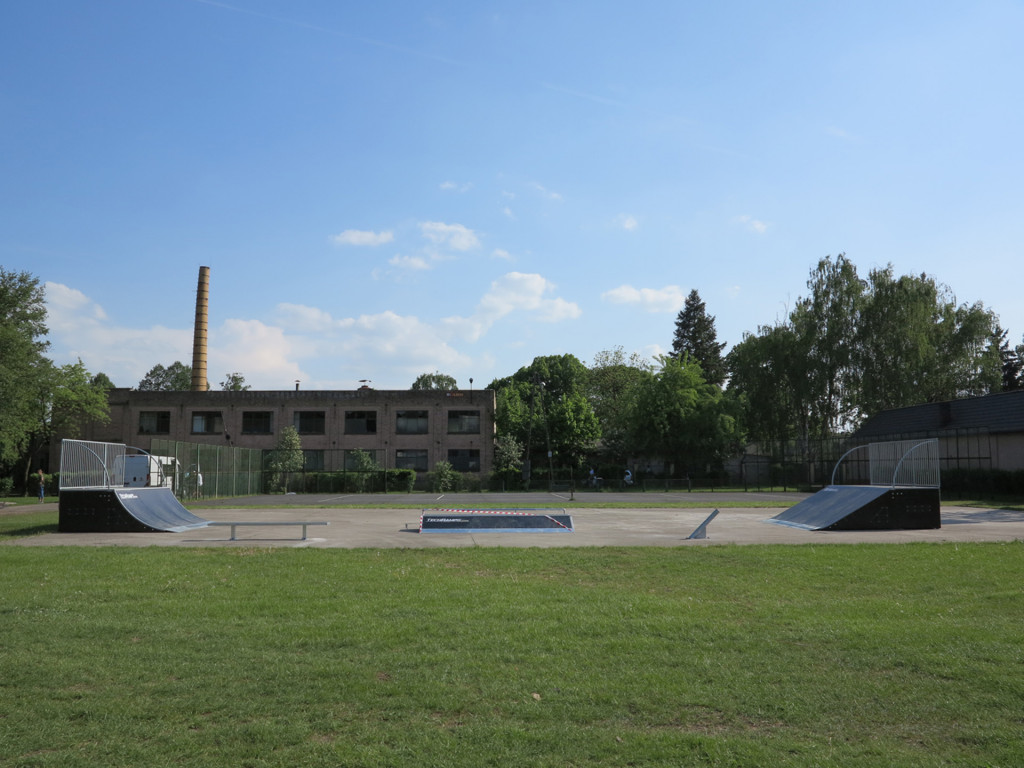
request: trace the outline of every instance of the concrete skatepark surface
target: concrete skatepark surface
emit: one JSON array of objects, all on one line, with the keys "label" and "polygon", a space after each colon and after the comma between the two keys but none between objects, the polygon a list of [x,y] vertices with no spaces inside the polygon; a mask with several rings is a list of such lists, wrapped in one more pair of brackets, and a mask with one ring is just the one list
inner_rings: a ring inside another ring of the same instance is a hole
[{"label": "concrete skatepark surface", "polygon": [[[212,521],[326,521],[330,525],[311,528],[303,542],[299,526],[238,528],[238,540],[231,541],[228,527],[207,527],[176,533],[50,533],[10,539],[6,546],[114,546],[379,548],[434,548],[480,546],[521,547],[700,546],[731,544],[822,544],[1005,541],[1024,540],[1024,512],[959,507],[952,503],[943,503],[941,529],[881,531],[811,531],[765,523],[767,519],[810,495],[798,493],[701,493],[604,492],[591,493],[517,493],[334,495],[321,494],[247,497],[208,501],[191,509],[196,515]],[[555,504],[573,516],[575,532],[566,534],[493,532],[421,534],[418,530],[421,509],[509,509]],[[0,514],[9,515],[56,509],[57,504],[28,504],[5,508]],[[721,512],[708,526],[706,539],[687,539],[716,507]],[[609,508],[594,505],[609,503],[637,506]],[[765,506],[729,507],[734,503]],[[680,508],[681,502],[701,506]]]}]

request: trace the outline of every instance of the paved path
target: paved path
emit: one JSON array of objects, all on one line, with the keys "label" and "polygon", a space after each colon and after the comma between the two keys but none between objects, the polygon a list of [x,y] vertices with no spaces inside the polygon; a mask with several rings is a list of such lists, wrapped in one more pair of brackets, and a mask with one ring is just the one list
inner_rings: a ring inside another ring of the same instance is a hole
[{"label": "paved path", "polygon": [[[408,496],[356,497],[367,506],[358,508],[317,508],[318,504],[352,503],[353,498],[299,496],[293,497],[272,496],[219,501],[196,511],[199,516],[216,521],[328,521],[330,526],[309,528],[309,539],[300,542],[301,528],[238,528],[238,541],[229,541],[230,529],[216,526],[178,533],[55,533],[15,539],[6,543],[17,546],[242,546],[344,548],[428,548],[474,546],[532,547],[699,546],[730,544],[838,544],[842,543],[1007,541],[1024,540],[1024,513],[942,505],[942,528],[934,530],[846,532],[813,532],[764,522],[781,511],[780,507],[723,508],[708,528],[708,538],[694,541],[687,538],[715,508],[735,500],[758,503],[754,494],[668,494],[672,502],[690,501],[708,504],[699,508],[599,508],[586,503],[623,501],[646,505],[659,502],[655,494],[599,494],[561,499],[551,494],[473,494],[439,497],[419,495]],[[527,507],[558,502],[573,518],[575,533],[526,533],[422,534],[418,532],[420,508],[485,509]],[[807,494],[791,494],[783,498],[794,504]],[[374,504],[409,504],[409,508],[383,508]],[[781,494],[764,495],[777,503]],[[24,511],[37,511],[38,505]]]}]

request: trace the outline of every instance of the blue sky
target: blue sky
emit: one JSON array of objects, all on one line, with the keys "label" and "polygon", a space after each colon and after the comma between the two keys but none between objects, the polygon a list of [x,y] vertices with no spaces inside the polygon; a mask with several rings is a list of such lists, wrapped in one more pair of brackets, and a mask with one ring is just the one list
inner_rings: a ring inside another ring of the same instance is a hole
[{"label": "blue sky", "polygon": [[897,274],[931,274],[965,303],[982,302],[997,313],[1015,345],[1024,338],[1021,251],[1024,240],[1024,6],[1019,2],[407,2],[351,3],[317,0],[35,0],[6,6],[0,39],[0,266],[33,274],[46,284],[53,359],[104,372],[119,386],[134,386],[154,364],[190,363],[198,267],[211,267],[209,377],[212,387],[237,370],[255,389],[353,389],[365,378],[381,389],[407,389],[419,373],[439,371],[479,388],[543,355],[571,353],[586,363],[615,346],[651,358],[670,349],[676,315],[689,291],[697,288],[727,345],[787,315],[819,258],[845,252],[863,274],[892,262]]}]

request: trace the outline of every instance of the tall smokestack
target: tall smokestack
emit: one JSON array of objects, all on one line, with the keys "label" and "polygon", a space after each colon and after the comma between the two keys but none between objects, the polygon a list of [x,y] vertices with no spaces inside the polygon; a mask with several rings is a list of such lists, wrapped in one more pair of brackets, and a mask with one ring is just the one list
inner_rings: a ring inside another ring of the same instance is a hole
[{"label": "tall smokestack", "polygon": [[208,390],[207,371],[207,340],[209,289],[209,279],[210,267],[201,266],[199,272],[195,313],[191,391],[204,391]]}]

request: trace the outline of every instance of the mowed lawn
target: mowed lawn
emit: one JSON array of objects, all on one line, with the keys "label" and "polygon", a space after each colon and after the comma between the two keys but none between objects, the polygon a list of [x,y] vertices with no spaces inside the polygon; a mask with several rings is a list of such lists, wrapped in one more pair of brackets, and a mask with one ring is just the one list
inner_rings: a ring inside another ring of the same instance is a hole
[{"label": "mowed lawn", "polygon": [[387,550],[97,548],[0,546],[0,764],[14,766],[797,766],[1021,766],[1024,757],[1024,544],[749,546],[745,547]]}]

